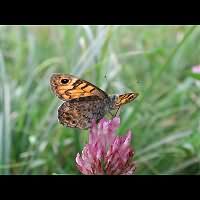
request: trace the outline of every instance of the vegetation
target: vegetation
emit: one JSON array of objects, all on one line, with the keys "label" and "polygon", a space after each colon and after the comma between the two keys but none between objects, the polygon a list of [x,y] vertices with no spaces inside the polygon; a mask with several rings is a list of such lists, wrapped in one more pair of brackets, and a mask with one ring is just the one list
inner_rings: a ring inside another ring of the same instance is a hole
[{"label": "vegetation", "polygon": [[0,174],[79,174],[75,164],[75,157],[87,141],[88,132],[63,127],[57,120],[57,108],[62,102],[51,93],[49,82],[49,78],[53,72],[62,72],[76,75],[95,84],[110,94],[134,91],[139,92],[139,96],[136,101],[128,104],[121,109],[121,126],[118,134],[124,133],[130,128],[133,133],[133,146],[135,150],[135,159],[137,166],[136,174],[200,174],[200,111],[200,99],[199,84],[188,73],[191,67],[200,63],[200,26],[194,26],[0,26]]}]

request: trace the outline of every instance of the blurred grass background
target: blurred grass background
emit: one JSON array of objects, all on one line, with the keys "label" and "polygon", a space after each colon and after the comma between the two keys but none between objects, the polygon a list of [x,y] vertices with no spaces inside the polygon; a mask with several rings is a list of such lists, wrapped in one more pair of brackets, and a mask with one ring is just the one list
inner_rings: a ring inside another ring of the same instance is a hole
[{"label": "blurred grass background", "polygon": [[195,26],[0,26],[0,174],[79,174],[75,166],[75,157],[87,141],[87,132],[62,127],[57,121],[57,107],[62,103],[52,93],[49,86],[49,77],[54,72],[60,72],[74,74],[95,84],[110,94],[137,91],[140,95],[136,101],[123,107],[121,114],[121,126],[118,132],[123,135],[130,128],[133,133],[133,146],[135,150],[135,160],[137,164],[136,174],[200,174],[200,111],[200,89],[193,78],[189,77],[186,72],[193,66],[200,63],[200,26]]}]

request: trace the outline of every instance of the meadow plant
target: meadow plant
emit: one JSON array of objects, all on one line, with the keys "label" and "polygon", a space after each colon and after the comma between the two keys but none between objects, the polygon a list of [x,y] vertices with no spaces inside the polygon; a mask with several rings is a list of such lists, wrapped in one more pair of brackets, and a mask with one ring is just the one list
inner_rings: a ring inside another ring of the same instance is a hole
[{"label": "meadow plant", "polygon": [[116,131],[120,124],[120,117],[116,117],[111,120],[104,119],[103,117],[97,125],[94,121],[89,131],[89,140],[88,144],[84,147],[81,155],[78,153],[76,157],[76,163],[78,168],[82,174],[89,175],[128,175],[133,173],[135,169],[135,165],[132,159],[134,154],[134,152],[131,146],[131,138],[132,134],[130,129],[127,134],[123,136],[117,136]]},{"label": "meadow plant", "polygon": [[193,66],[192,68],[192,72],[195,73],[200,74],[200,65],[196,65],[198,66]]}]

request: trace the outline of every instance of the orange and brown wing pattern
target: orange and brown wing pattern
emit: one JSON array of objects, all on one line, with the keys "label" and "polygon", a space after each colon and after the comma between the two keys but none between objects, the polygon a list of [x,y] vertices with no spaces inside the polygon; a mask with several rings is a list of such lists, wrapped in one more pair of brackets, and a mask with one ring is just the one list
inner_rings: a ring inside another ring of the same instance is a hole
[{"label": "orange and brown wing pattern", "polygon": [[101,99],[108,97],[106,93],[105,92],[94,85],[84,80],[79,79],[79,78],[72,75],[64,74],[53,74],[50,79],[50,84],[53,91],[56,95],[60,99],[64,101],[71,99],[76,99],[76,98],[92,96],[97,96]]},{"label": "orange and brown wing pattern", "polygon": [[115,107],[119,107],[124,104],[128,103],[134,100],[138,95],[138,93],[136,93],[132,92],[134,93],[129,93],[123,94],[118,96],[115,102]]},{"label": "orange and brown wing pattern", "polygon": [[83,129],[87,129],[87,128],[91,127],[92,120],[93,120],[97,121],[104,117],[107,111],[106,108],[107,103],[103,100],[99,98],[96,96],[89,96],[87,97],[81,97],[78,99],[72,99],[68,101],[66,101],[59,107],[58,112],[58,119],[61,124],[67,127]]}]

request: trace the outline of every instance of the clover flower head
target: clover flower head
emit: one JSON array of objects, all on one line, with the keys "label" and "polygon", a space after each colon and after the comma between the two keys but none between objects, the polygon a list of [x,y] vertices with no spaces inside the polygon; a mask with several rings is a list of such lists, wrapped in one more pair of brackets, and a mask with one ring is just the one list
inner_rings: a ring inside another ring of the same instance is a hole
[{"label": "clover flower head", "polygon": [[76,163],[78,168],[82,174],[91,175],[89,174],[102,175],[104,174],[109,175],[124,175],[133,174],[135,169],[135,165],[132,159],[134,154],[133,150],[130,145],[131,141],[131,137],[132,135],[130,130],[125,136],[117,136],[116,131],[120,124],[120,117],[116,117],[111,120],[108,120],[104,118],[97,124],[93,122],[89,132],[89,141],[83,149],[82,154],[77,153],[76,159]]}]

